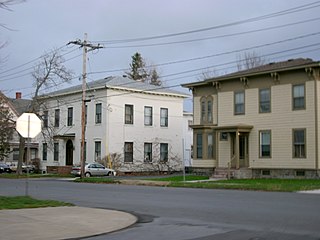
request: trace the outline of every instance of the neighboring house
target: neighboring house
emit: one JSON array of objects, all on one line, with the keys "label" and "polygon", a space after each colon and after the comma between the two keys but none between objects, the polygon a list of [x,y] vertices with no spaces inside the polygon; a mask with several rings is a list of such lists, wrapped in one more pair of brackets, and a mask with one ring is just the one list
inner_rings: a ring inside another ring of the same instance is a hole
[{"label": "neighboring house", "polygon": [[[110,166],[121,172],[172,171],[181,171],[182,167],[183,109],[183,100],[189,96],[165,87],[151,85],[146,83],[135,81],[124,76],[122,77],[111,77],[91,82],[87,84],[85,147],[85,158],[87,162],[101,161],[107,159]],[[45,170],[47,166],[70,166],[80,163],[81,135],[81,108],[82,86],[80,85],[47,94],[40,97],[42,115],[44,120],[43,125],[45,131],[51,132],[46,139],[42,139],[40,148],[42,152],[41,161],[42,169]]]},{"label": "neighboring house", "polygon": [[[15,123],[18,117],[27,110],[31,103],[31,100],[26,99],[22,99],[22,95],[21,92],[16,92],[16,98],[7,98],[4,94],[0,92],[0,98],[4,99],[4,100],[12,115],[13,128],[14,126],[15,128]],[[13,136],[10,142],[10,152],[8,156],[4,161],[7,162],[17,162],[19,158],[19,146],[20,140],[19,135],[15,130]],[[37,139],[31,139],[30,144],[30,154],[31,160],[38,158],[38,149],[39,145]],[[27,160],[27,147],[26,145],[24,152],[24,161]]]},{"label": "neighboring house", "polygon": [[191,127],[193,124],[193,113],[188,112],[184,112],[183,115],[183,120],[184,118],[183,125],[183,131],[184,155],[183,153],[184,161],[184,165],[188,170],[192,165],[192,158],[193,138],[193,131]]},{"label": "neighboring house", "polygon": [[320,149],[319,145],[320,137],[319,125],[320,113],[320,87],[319,78],[320,63],[307,59],[295,59],[282,62],[272,63],[255,68],[197,82],[183,85],[193,91],[194,119],[193,127],[194,137],[193,167],[199,170],[216,171],[230,167],[237,178],[246,177],[318,177],[320,172],[319,167]]}]

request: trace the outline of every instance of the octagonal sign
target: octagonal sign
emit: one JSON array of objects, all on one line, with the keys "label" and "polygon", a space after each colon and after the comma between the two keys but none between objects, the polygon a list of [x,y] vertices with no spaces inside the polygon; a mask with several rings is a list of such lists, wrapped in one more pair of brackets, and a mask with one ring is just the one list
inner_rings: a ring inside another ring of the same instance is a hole
[{"label": "octagonal sign", "polygon": [[41,131],[41,121],[36,114],[32,113],[24,113],[17,119],[16,124],[16,129],[20,134],[22,137],[27,138],[33,138],[37,136]]}]

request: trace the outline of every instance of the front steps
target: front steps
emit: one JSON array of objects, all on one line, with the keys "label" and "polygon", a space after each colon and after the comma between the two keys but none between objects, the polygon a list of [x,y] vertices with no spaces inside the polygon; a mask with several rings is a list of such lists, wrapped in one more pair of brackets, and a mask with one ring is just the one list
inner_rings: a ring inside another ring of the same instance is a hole
[{"label": "front steps", "polygon": [[215,168],[212,176],[211,177],[211,178],[216,179],[228,179],[228,172],[229,174],[229,179],[250,179],[253,177],[252,173],[252,169],[248,168],[242,168],[238,169],[232,168],[231,169],[218,167],[219,168]]},{"label": "front steps", "polygon": [[228,179],[228,174],[229,172],[229,177],[230,179],[234,178],[236,169],[220,168],[215,168],[215,169],[212,176],[211,177],[211,178],[218,179]]}]

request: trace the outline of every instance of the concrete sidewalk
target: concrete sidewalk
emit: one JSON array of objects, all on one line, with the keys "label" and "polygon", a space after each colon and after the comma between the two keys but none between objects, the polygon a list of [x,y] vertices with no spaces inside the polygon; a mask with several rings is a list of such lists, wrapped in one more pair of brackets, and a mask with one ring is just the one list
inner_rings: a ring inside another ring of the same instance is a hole
[{"label": "concrete sidewalk", "polygon": [[128,213],[117,211],[101,209],[78,207],[49,207],[47,208],[21,209],[15,210],[0,210],[0,231],[2,240],[10,240],[14,239],[33,240],[42,239],[51,240],[77,238],[87,237],[107,233],[128,227],[137,221],[136,217]]}]

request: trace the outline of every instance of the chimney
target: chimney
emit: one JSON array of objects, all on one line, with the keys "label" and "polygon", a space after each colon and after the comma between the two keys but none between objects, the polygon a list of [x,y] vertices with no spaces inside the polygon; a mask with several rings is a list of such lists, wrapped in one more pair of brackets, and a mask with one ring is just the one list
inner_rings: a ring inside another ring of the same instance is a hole
[{"label": "chimney", "polygon": [[21,99],[22,95],[22,93],[20,92],[16,92],[16,99]]}]

